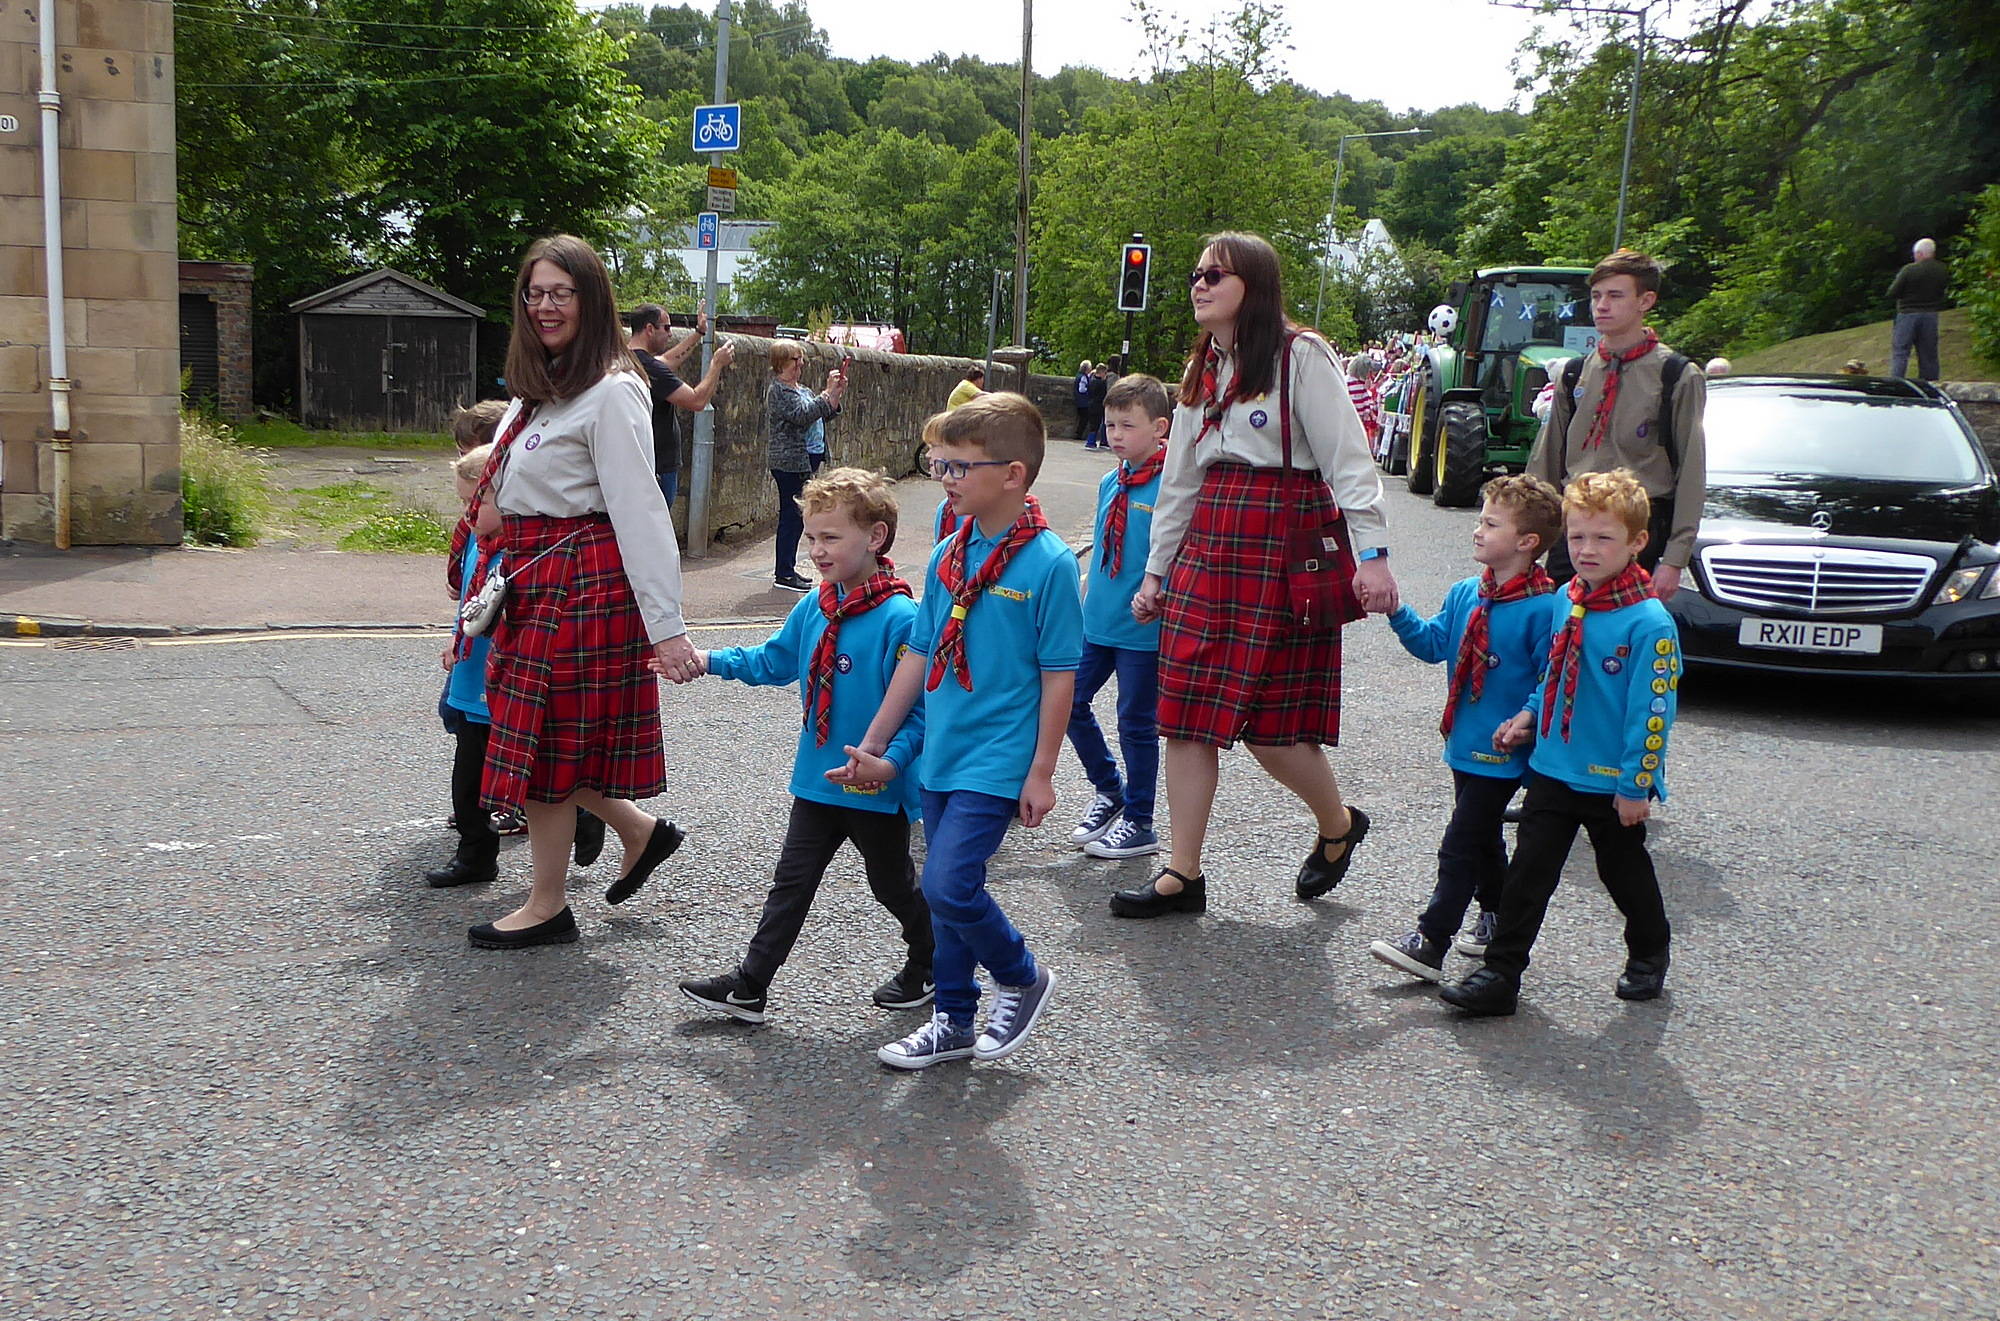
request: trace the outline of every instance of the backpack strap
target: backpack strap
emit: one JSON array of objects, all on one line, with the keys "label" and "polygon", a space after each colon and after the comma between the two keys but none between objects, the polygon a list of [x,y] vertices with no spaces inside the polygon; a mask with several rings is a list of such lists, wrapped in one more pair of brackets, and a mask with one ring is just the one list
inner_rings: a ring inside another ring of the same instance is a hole
[{"label": "backpack strap", "polygon": [[1677,481],[1680,471],[1680,455],[1674,428],[1674,398],[1678,382],[1691,361],[1687,356],[1677,352],[1671,352],[1662,364],[1659,414],[1656,425],[1661,442],[1666,449],[1672,469]]}]

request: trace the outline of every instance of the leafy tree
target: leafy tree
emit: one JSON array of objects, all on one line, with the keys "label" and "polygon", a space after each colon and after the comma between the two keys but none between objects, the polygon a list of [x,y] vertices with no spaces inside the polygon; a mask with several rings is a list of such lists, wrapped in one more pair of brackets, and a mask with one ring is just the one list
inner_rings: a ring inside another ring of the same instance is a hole
[{"label": "leafy tree", "polygon": [[1455,249],[1463,228],[1462,213],[1469,199],[1498,179],[1506,160],[1506,142],[1498,136],[1453,136],[1423,143],[1401,162],[1392,185],[1382,197],[1379,214],[1399,241],[1412,240],[1449,252]]}]

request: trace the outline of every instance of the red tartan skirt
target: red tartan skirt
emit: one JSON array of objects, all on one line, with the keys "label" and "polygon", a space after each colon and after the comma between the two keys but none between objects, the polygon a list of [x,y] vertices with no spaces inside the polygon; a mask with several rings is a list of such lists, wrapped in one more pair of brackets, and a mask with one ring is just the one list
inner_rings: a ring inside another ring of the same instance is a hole
[{"label": "red tartan skirt", "polygon": [[487,697],[492,724],[480,797],[489,810],[513,810],[525,801],[559,803],[579,789],[591,789],[616,799],[646,799],[666,791],[657,679],[645,666],[651,649],[609,520],[603,515],[574,518],[506,515],[502,535],[508,573],[565,537],[579,535],[511,579],[502,617],[495,627],[487,678]]},{"label": "red tartan skirt", "polygon": [[1163,737],[1227,748],[1239,741],[1260,745],[1337,744],[1339,731],[1341,642],[1338,628],[1307,632],[1293,621],[1283,558],[1288,505],[1301,512],[1300,524],[1310,526],[1330,519],[1336,511],[1324,482],[1289,479],[1278,469],[1219,463],[1207,469],[1190,524],[1165,585],[1157,720]]}]

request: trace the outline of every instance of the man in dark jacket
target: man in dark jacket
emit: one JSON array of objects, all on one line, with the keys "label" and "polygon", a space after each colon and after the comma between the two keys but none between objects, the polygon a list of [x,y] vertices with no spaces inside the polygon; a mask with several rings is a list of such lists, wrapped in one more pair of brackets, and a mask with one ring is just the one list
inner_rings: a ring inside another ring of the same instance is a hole
[{"label": "man in dark jacket", "polygon": [[1918,360],[1918,378],[1929,382],[1938,379],[1938,315],[1946,306],[1949,278],[1946,266],[1936,259],[1936,244],[1931,238],[1920,239],[1913,245],[1913,261],[1900,268],[1887,293],[1897,304],[1893,327],[1890,376],[1906,377],[1909,354],[1914,346]]},{"label": "man in dark jacket", "polygon": [[693,412],[707,406],[718,385],[720,376],[733,360],[734,348],[726,342],[718,345],[708,372],[699,384],[690,386],[675,371],[701,340],[706,328],[706,306],[698,313],[697,329],[673,343],[666,311],[656,304],[643,304],[624,316],[630,337],[628,345],[648,374],[652,400],[656,475],[669,507],[677,496],[681,461],[676,407]]}]

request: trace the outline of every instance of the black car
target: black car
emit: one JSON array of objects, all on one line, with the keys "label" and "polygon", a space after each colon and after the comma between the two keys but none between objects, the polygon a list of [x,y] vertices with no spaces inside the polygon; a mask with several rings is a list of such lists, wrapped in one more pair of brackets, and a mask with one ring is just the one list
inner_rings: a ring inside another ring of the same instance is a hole
[{"label": "black car", "polygon": [[1764,376],[1712,380],[1706,416],[1708,498],[1691,567],[1671,605],[1689,661],[1754,669],[1846,675],[1965,679],[2000,676],[2000,481],[1980,442],[1950,400],[1930,383],[1875,377]]}]

